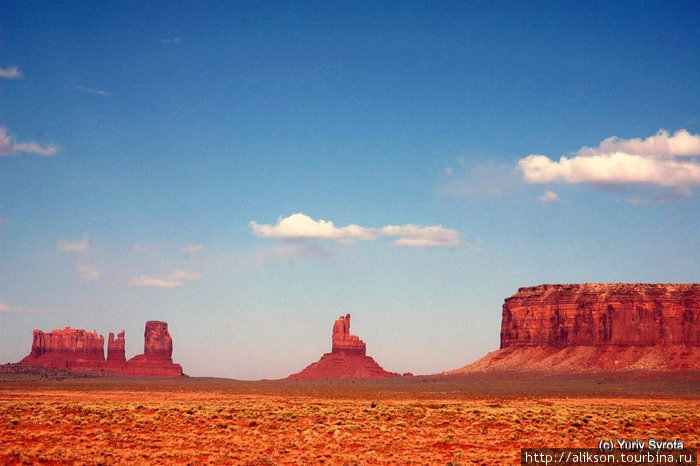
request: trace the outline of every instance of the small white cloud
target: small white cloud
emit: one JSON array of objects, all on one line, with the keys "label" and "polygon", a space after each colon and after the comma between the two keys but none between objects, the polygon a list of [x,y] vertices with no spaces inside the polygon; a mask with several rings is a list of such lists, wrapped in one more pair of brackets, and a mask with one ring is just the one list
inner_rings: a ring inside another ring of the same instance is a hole
[{"label": "small white cloud", "polygon": [[90,281],[95,281],[100,279],[102,274],[101,270],[97,267],[93,265],[89,264],[79,264],[76,269],[76,272],[79,278]]},{"label": "small white cloud", "polygon": [[180,288],[185,283],[173,280],[162,279],[155,277],[150,277],[143,275],[136,277],[129,281],[129,285],[134,286],[141,287],[164,288]]},{"label": "small white cloud", "polygon": [[202,245],[188,245],[184,247],[183,246],[182,251],[186,253],[192,253],[201,251],[203,247]]},{"label": "small white cloud", "polygon": [[249,224],[255,235],[263,237],[270,237],[291,240],[320,239],[327,239],[348,242],[352,242],[356,240],[371,240],[376,237],[371,230],[357,225],[352,224],[344,227],[336,227],[332,221],[318,220],[314,220],[308,216],[300,213],[297,213],[285,218],[280,216],[276,225],[261,225],[254,221]]},{"label": "small white cloud", "polygon": [[560,201],[558,195],[554,192],[550,190],[547,190],[540,196],[535,199],[538,201],[548,203]]},{"label": "small white cloud", "polygon": [[181,42],[181,38],[179,37],[175,37],[171,38],[164,38],[160,39],[160,42],[167,44],[172,44],[179,45]]},{"label": "small white cloud", "polygon": [[4,303],[0,301],[0,314],[5,313],[14,313],[37,314],[44,314],[55,313],[58,312],[54,309],[42,309],[30,308],[15,306],[11,306]]},{"label": "small white cloud", "polygon": [[459,244],[459,234],[454,230],[444,228],[440,226],[423,226],[410,224],[399,226],[390,225],[380,228],[364,227],[353,224],[342,227],[336,227],[332,221],[320,220],[315,220],[304,214],[298,213],[285,218],[280,216],[276,225],[261,225],[254,221],[250,221],[250,226],[256,236],[269,237],[292,241],[315,240],[332,240],[351,245],[355,240],[368,241],[375,240],[378,235],[400,237],[391,244],[399,246],[422,247],[455,246]]},{"label": "small white cloud", "polygon": [[94,94],[102,96],[111,96],[111,94],[110,93],[103,90],[98,90],[86,87],[81,86],[77,86],[74,88],[83,92]]},{"label": "small white cloud", "polygon": [[380,234],[387,236],[397,236],[400,238],[391,243],[397,246],[420,247],[433,247],[450,246],[455,247],[459,245],[459,233],[454,230],[444,228],[441,226],[422,226],[409,224],[401,226],[386,226],[380,229]]},{"label": "small white cloud", "polygon": [[140,287],[165,288],[180,288],[187,282],[200,280],[202,278],[201,274],[194,272],[189,272],[177,269],[165,278],[155,277],[151,277],[143,275],[136,277],[129,281],[129,285]]},{"label": "small white cloud", "polygon": [[89,247],[89,239],[86,233],[81,240],[65,240],[59,241],[57,246],[59,250],[70,252],[77,252],[87,250]]},{"label": "small white cloud", "polygon": [[0,156],[9,156],[16,155],[17,152],[33,153],[39,155],[48,156],[52,156],[58,151],[58,147],[52,144],[46,145],[41,145],[35,142],[16,142],[7,129],[7,128],[0,126]]},{"label": "small white cloud", "polygon": [[656,135],[645,139],[623,139],[612,137],[605,140],[596,148],[583,147],[572,157],[562,156],[557,162],[544,155],[531,155],[520,160],[516,166],[527,183],[541,184],[548,183],[587,183],[597,186],[603,186],[633,184],[649,184],[658,186],[675,187],[678,195],[691,195],[689,187],[700,184],[700,137],[685,130],[676,131],[671,137],[667,131],[661,130]]},{"label": "small white cloud", "polygon": [[19,79],[23,77],[22,73],[17,66],[10,66],[6,68],[0,68],[0,78],[7,79]]}]

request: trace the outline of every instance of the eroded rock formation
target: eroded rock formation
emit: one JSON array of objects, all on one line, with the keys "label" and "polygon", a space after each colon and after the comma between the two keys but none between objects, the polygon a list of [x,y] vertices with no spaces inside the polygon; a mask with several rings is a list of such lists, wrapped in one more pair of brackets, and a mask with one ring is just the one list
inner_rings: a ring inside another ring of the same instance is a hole
[{"label": "eroded rock formation", "polygon": [[33,340],[30,354],[19,362],[24,365],[36,365],[48,367],[72,369],[92,369],[101,368],[104,364],[104,338],[95,331],[89,332],[85,330],[67,327],[62,330],[56,328],[50,332],[45,332],[35,329],[33,333]]},{"label": "eroded rock formation", "polygon": [[585,284],[543,285],[521,288],[512,296],[506,299],[502,311],[501,342],[500,349],[469,365],[450,373],[457,373],[494,370],[517,371],[549,371],[584,372],[630,370],[663,371],[682,369],[700,369],[700,284]]},{"label": "eroded rock formation", "polygon": [[119,375],[146,377],[179,377],[184,375],[181,366],[172,362],[172,340],[165,322],[149,321],[146,325],[145,333],[144,354],[136,356],[127,361],[125,357],[125,334],[123,330],[115,337],[113,332],[109,333],[106,362],[104,355],[104,337],[97,333],[68,327],[62,330],[57,329],[47,332],[35,329],[33,334],[32,352],[19,363],[23,365],[62,368],[76,370],[104,369]]},{"label": "eroded rock formation", "polygon": [[622,284],[543,285],[518,289],[517,293],[504,301],[502,319],[501,348],[516,346],[534,346],[562,348],[572,346],[603,346],[607,345],[636,346],[681,345],[700,346],[700,284]]},{"label": "eroded rock formation", "polygon": [[125,371],[126,374],[134,376],[145,376],[178,377],[183,375],[182,369],[179,364],[174,364],[172,360],[172,339],[168,331],[167,323],[158,321],[146,321],[144,337],[144,353],[136,356],[127,361]]},{"label": "eroded rock formation", "polygon": [[338,318],[334,324],[332,336],[332,351],[323,355],[319,361],[311,364],[299,373],[293,374],[287,378],[294,380],[309,379],[344,378],[373,378],[398,377],[399,374],[386,371],[372,358],[366,355],[366,345],[359,337],[350,333],[350,314]]},{"label": "eroded rock formation", "polygon": [[108,345],[106,367],[116,371],[123,370],[126,365],[125,350],[125,332],[123,329],[115,338],[113,332],[110,332],[108,338]]},{"label": "eroded rock formation", "polygon": [[332,353],[347,352],[362,355],[366,355],[366,344],[356,335],[349,333],[350,325],[350,314],[346,314],[346,316],[340,316],[334,323],[332,338]]}]

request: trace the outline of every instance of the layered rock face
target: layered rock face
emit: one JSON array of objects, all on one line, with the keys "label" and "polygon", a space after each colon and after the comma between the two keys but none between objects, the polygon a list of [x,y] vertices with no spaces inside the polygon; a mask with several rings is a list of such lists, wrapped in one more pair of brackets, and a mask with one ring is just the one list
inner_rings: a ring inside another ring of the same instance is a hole
[{"label": "layered rock face", "polygon": [[340,316],[334,323],[332,338],[332,353],[337,353],[344,352],[362,355],[366,355],[366,344],[356,335],[349,333],[350,325],[350,313],[345,316]]},{"label": "layered rock face", "polygon": [[366,344],[357,336],[349,333],[350,327],[350,314],[338,318],[334,324],[332,336],[332,353],[325,353],[318,362],[312,363],[299,373],[291,375],[287,378],[293,380],[339,378],[373,378],[398,377],[399,374],[386,371],[372,358],[366,355]]},{"label": "layered rock face", "polygon": [[108,338],[108,347],[107,360],[106,362],[107,368],[114,370],[123,370],[126,364],[125,351],[125,332],[123,329],[115,339],[113,332],[110,332]]},{"label": "layered rock face", "polygon": [[50,332],[45,332],[35,329],[33,333],[33,340],[30,354],[22,360],[19,364],[71,369],[90,369],[99,368],[104,365],[104,338],[95,331],[89,333],[85,330],[67,327],[62,330],[56,328]]},{"label": "layered rock face", "polygon": [[183,376],[182,367],[178,364],[174,364],[172,360],[172,339],[168,331],[167,323],[158,321],[147,321],[144,336],[144,353],[136,356],[127,361],[124,372],[128,375],[139,376],[178,377]]},{"label": "layered rock face", "polygon": [[104,356],[104,338],[95,331],[91,332],[67,327],[63,330],[56,330],[45,332],[35,329],[33,333],[34,338],[31,353],[19,363],[23,365],[50,367],[78,370],[104,369],[119,375],[145,377],[179,377],[184,375],[180,364],[174,364],[171,358],[172,352],[172,340],[165,322],[149,321],[146,325],[145,333],[144,354],[136,356],[127,361],[125,357],[125,334],[123,330],[115,337],[113,332],[109,333],[106,362]]},{"label": "layered rock face", "polygon": [[452,372],[468,372],[497,369],[523,371],[528,370],[578,372],[630,370],[664,371],[682,369],[700,369],[700,284],[581,284],[543,285],[521,288],[504,302],[502,313],[501,340],[500,350],[490,353],[479,361]]},{"label": "layered rock face", "polygon": [[631,346],[680,345],[700,346],[700,284],[580,284],[576,285],[542,285],[534,287],[520,288],[516,294],[505,300],[502,317],[501,348],[516,346],[534,346],[562,348],[572,346],[603,346],[608,345]]}]

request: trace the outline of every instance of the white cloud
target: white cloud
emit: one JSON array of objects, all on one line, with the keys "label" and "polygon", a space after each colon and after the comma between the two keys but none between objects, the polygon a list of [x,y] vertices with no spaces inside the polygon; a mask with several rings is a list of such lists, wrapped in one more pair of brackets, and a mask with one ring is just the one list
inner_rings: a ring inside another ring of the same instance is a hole
[{"label": "white cloud", "polygon": [[104,96],[111,96],[111,94],[110,93],[103,90],[98,90],[81,86],[76,86],[75,89],[88,93]]},{"label": "white cloud", "polygon": [[202,245],[187,245],[182,248],[182,251],[186,253],[190,253],[197,252],[201,251],[203,247]]},{"label": "white cloud", "polygon": [[202,278],[201,274],[194,272],[189,272],[177,269],[165,278],[151,277],[143,275],[136,277],[129,281],[129,285],[140,287],[165,288],[178,288],[183,286],[186,282],[199,280]]},{"label": "white cloud", "polygon": [[55,154],[59,150],[54,144],[45,145],[41,145],[35,142],[16,142],[5,127],[0,126],[0,156],[10,156],[14,155],[18,152],[32,153],[45,156],[50,156]]},{"label": "white cloud", "polygon": [[100,279],[102,274],[101,270],[97,267],[93,265],[89,264],[79,264],[76,269],[76,272],[79,278],[90,281],[95,281]]},{"label": "white cloud", "polygon": [[11,306],[4,303],[0,301],[0,314],[5,313],[17,313],[36,314],[40,314],[55,313],[58,312],[54,309],[42,309],[28,308],[16,306]]},{"label": "white cloud", "polygon": [[538,184],[549,183],[589,183],[594,185],[649,184],[660,186],[675,187],[678,195],[690,195],[689,186],[700,184],[700,161],[696,156],[700,156],[700,135],[693,135],[684,130],[678,130],[671,137],[667,131],[659,131],[656,135],[643,140],[639,139],[631,139],[627,140],[614,137],[606,139],[596,148],[583,147],[572,157],[562,156],[557,162],[544,155],[531,155],[520,160],[517,166],[526,182]]},{"label": "white cloud", "polygon": [[353,242],[356,240],[371,240],[375,238],[372,230],[352,224],[344,227],[336,227],[332,221],[318,220],[314,220],[308,216],[300,213],[297,213],[285,218],[280,216],[276,225],[261,225],[254,221],[249,224],[255,235],[263,237],[271,237],[290,240],[321,239],[328,239],[346,242]]},{"label": "white cloud", "polygon": [[265,237],[270,237],[287,240],[300,241],[312,239],[333,240],[348,244],[352,243],[356,240],[368,241],[376,239],[378,235],[399,237],[393,244],[399,246],[422,247],[455,246],[459,244],[459,233],[454,230],[444,228],[440,226],[422,226],[409,224],[401,226],[387,226],[380,228],[363,227],[353,224],[343,227],[336,227],[332,221],[320,220],[315,220],[305,214],[297,213],[285,218],[280,216],[276,225],[262,225],[251,220],[250,227],[255,235]]},{"label": "white cloud", "polygon": [[449,246],[456,247],[459,243],[459,235],[457,231],[444,228],[441,226],[421,226],[409,224],[401,226],[386,226],[380,229],[380,234],[387,236],[397,236],[400,238],[391,243],[397,246],[420,247],[432,247]]},{"label": "white cloud", "polygon": [[536,198],[537,201],[549,203],[551,202],[555,202],[559,201],[559,199],[558,195],[554,192],[550,190],[547,190],[540,196]]},{"label": "white cloud", "polygon": [[602,141],[597,148],[584,148],[580,151],[580,155],[586,155],[587,152],[598,153],[611,153],[620,152],[630,154],[654,156],[696,156],[700,155],[700,135],[694,135],[683,129],[675,132],[671,137],[667,130],[660,130],[655,135],[642,140],[641,138],[623,139],[613,136]]},{"label": "white cloud", "polygon": [[17,66],[10,66],[6,68],[0,68],[0,78],[9,79],[18,79],[23,77],[22,73]]},{"label": "white cloud", "polygon": [[65,240],[59,241],[57,246],[59,250],[70,252],[77,252],[87,250],[89,247],[89,239],[86,233],[81,240]]},{"label": "white cloud", "polygon": [[171,38],[164,38],[160,39],[161,42],[167,44],[174,44],[179,45],[181,42],[181,38],[179,37],[175,37]]},{"label": "white cloud", "polygon": [[143,275],[136,277],[129,281],[129,285],[133,286],[142,287],[165,288],[178,288],[184,285],[184,282],[181,282],[172,280],[162,279],[155,277],[150,277]]}]

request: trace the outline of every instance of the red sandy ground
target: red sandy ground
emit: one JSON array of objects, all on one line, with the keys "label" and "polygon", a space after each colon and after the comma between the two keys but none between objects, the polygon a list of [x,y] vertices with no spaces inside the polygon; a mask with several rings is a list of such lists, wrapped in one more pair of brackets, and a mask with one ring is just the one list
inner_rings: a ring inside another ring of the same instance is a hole
[{"label": "red sandy ground", "polygon": [[432,377],[375,381],[278,381],[244,382],[214,379],[156,380],[94,379],[49,380],[17,375],[0,377],[0,464],[40,463],[45,464],[95,463],[112,464],[251,464],[519,464],[520,447],[596,447],[600,438],[681,439],[688,447],[700,445],[700,379],[696,377],[674,380],[623,380],[610,377],[513,379]]}]

